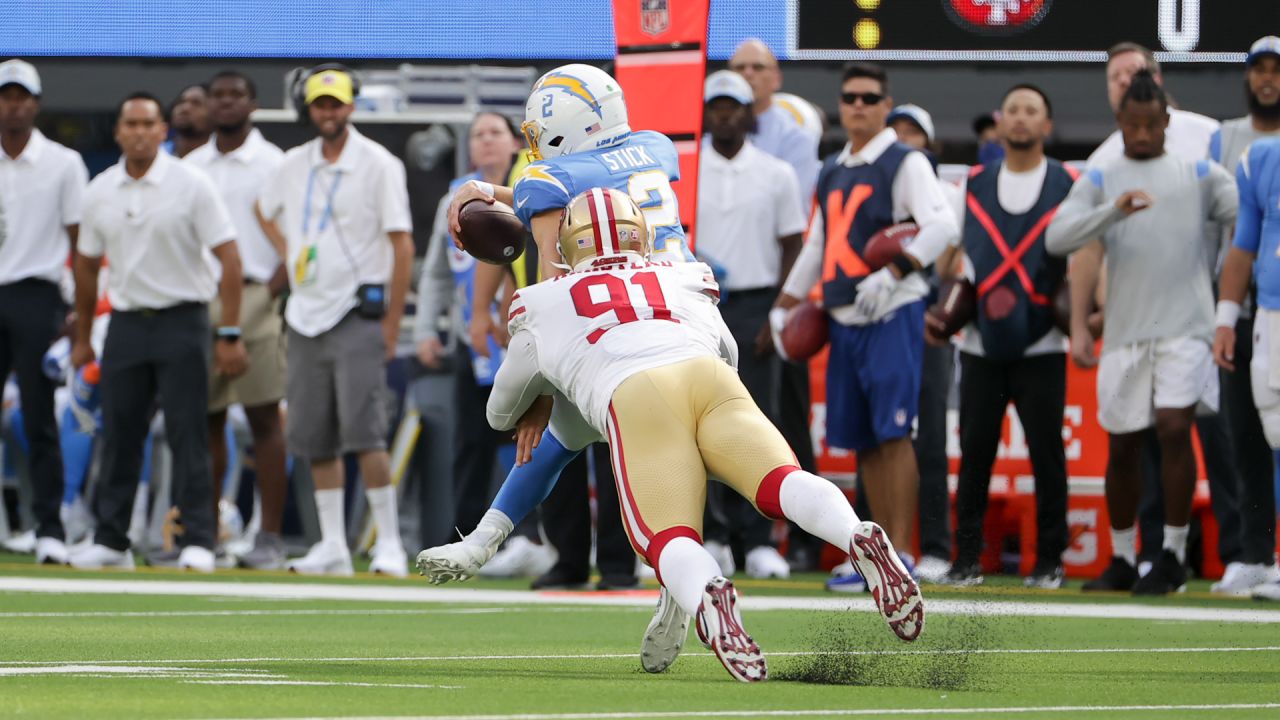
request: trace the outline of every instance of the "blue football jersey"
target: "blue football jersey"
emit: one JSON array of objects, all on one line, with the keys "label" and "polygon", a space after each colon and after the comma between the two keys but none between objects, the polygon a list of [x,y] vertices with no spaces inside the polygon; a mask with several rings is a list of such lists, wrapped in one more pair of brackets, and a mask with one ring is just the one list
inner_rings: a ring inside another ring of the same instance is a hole
[{"label": "blue football jersey", "polygon": [[665,135],[651,131],[635,131],[619,145],[533,162],[526,168],[514,186],[515,211],[527,228],[532,217],[546,211],[563,209],[578,194],[593,187],[611,188],[627,193],[635,200],[654,233],[654,253],[666,259],[676,256],[685,260],[693,260],[680,221],[678,203],[670,183],[680,178],[677,150]]},{"label": "blue football jersey", "polygon": [[1238,165],[1236,176],[1240,204],[1233,245],[1256,255],[1254,270],[1259,305],[1269,310],[1280,310],[1280,139],[1258,139],[1247,148]]}]

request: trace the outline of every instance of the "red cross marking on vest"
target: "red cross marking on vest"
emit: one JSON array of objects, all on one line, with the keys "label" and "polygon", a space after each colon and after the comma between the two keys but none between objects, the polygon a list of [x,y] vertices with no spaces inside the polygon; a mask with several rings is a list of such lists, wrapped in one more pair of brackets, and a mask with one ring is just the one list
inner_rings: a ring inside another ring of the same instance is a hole
[{"label": "red cross marking on vest", "polygon": [[967,195],[967,207],[985,230],[1004,259],[994,272],[989,275],[978,287],[977,293],[980,298],[986,295],[1011,271],[1016,274],[1021,285],[1032,303],[1044,306],[1051,305],[1051,299],[1037,292],[1021,260],[1051,221],[1057,210],[1056,206],[1044,214],[1018,244],[1015,250],[1011,251],[1003,235],[974,195],[970,191]]}]

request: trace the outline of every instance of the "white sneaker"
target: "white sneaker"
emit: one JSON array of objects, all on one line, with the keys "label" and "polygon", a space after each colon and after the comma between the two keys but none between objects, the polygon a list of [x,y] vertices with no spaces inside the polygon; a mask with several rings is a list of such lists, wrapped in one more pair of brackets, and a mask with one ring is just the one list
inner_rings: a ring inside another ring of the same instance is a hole
[{"label": "white sneaker", "polygon": [[830,573],[831,577],[836,578],[840,578],[847,577],[856,573],[856,569],[851,560],[846,560],[841,563],[833,567]]},{"label": "white sneaker", "polygon": [[1227,565],[1222,579],[1211,586],[1211,592],[1219,594],[1241,597],[1248,597],[1251,590],[1255,587],[1280,580],[1280,572],[1275,564],[1248,564],[1240,562],[1232,562]]},{"label": "white sneaker", "polygon": [[704,547],[712,556],[720,568],[722,576],[726,578],[732,577],[736,571],[736,566],[731,547],[715,541],[704,542]]},{"label": "white sneaker", "polygon": [[183,548],[179,554],[177,561],[178,569],[190,570],[202,573],[213,573],[215,569],[216,558],[212,551],[200,546],[190,545]]},{"label": "white sneaker", "polygon": [[69,554],[68,563],[71,567],[81,569],[112,569],[135,570],[134,558],[131,550],[118,551],[95,543],[80,548]]},{"label": "white sneaker", "polygon": [[1254,587],[1251,592],[1251,598],[1258,600],[1263,600],[1280,601],[1280,579]]},{"label": "white sneaker", "polygon": [[68,552],[65,543],[61,540],[50,537],[39,537],[36,542],[35,553],[37,564],[45,564],[66,565],[68,560]]},{"label": "white sneaker", "polygon": [[94,527],[94,519],[82,495],[77,497],[69,504],[62,504],[60,508],[60,519],[64,527],[64,531],[67,544],[73,543],[90,535]]},{"label": "white sneaker", "polygon": [[541,545],[533,542],[526,537],[517,535],[509,538],[504,546],[475,573],[482,576],[506,578],[517,577],[537,577],[548,571],[556,562],[557,552],[548,545]]},{"label": "white sneaker", "polygon": [[690,616],[684,612],[672,598],[665,587],[661,587],[657,606],[653,617],[644,634],[641,647],[641,661],[643,669],[650,673],[661,673],[671,666],[678,657],[687,637],[690,620]]},{"label": "white sneaker", "polygon": [[773,578],[786,579],[790,577],[790,566],[774,547],[765,545],[755,548],[748,552],[745,561],[747,575],[755,579]]},{"label": "white sneaker", "polygon": [[13,553],[22,554],[32,554],[36,548],[37,540],[34,529],[32,529],[20,534],[11,536],[3,541],[0,545],[6,550]]},{"label": "white sneaker", "polygon": [[944,559],[933,556],[925,555],[914,568],[919,579],[929,583],[938,584],[945,578],[950,569],[950,562]]},{"label": "white sneaker", "polygon": [[375,543],[371,553],[371,562],[368,569],[371,573],[400,578],[408,577],[407,565],[407,555],[402,545],[398,543]]},{"label": "white sneaker", "polygon": [[329,575],[352,576],[354,572],[349,551],[345,546],[337,543],[332,544],[322,541],[316,544],[302,557],[291,560],[286,564],[288,571],[304,575]]}]

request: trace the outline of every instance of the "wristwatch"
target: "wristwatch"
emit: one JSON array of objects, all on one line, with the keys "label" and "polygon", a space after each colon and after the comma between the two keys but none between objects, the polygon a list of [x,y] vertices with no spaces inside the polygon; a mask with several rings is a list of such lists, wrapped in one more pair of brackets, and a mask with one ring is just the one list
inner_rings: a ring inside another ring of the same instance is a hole
[{"label": "wristwatch", "polygon": [[236,342],[242,338],[242,331],[240,327],[236,326],[221,326],[216,328],[215,333],[215,339],[230,342]]}]

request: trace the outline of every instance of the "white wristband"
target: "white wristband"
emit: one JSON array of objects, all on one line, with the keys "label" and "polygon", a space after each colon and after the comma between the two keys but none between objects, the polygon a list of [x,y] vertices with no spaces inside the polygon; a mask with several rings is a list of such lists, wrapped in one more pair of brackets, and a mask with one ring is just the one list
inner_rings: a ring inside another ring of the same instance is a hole
[{"label": "white wristband", "polygon": [[776,333],[781,333],[782,330],[786,323],[786,319],[789,313],[789,309],[778,307],[774,307],[769,312],[768,317],[770,324],[771,330]]},{"label": "white wristband", "polygon": [[1239,303],[1228,300],[1219,300],[1217,304],[1215,325],[1218,327],[1224,327],[1235,328],[1241,312],[1241,307]]},{"label": "white wristband", "polygon": [[473,180],[473,185],[488,197],[493,198],[495,195],[494,185],[485,181],[477,180]]}]

